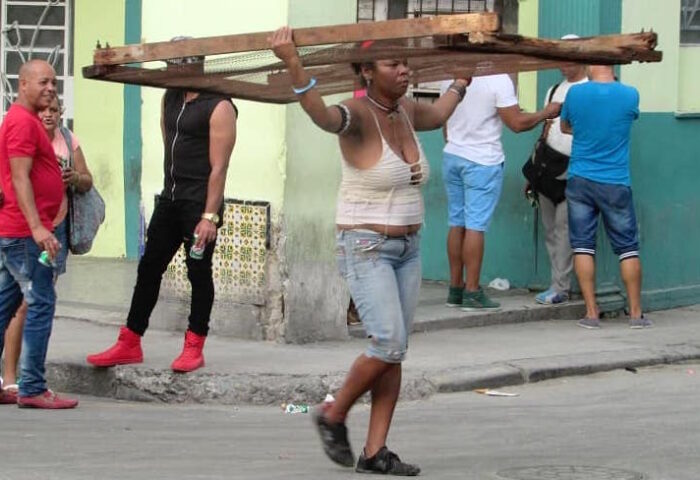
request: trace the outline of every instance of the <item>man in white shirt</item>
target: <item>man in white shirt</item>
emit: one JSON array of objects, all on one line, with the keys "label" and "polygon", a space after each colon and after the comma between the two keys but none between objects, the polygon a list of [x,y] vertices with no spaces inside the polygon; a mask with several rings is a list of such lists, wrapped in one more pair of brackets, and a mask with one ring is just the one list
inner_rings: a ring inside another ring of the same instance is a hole
[{"label": "man in white shirt", "polygon": [[[551,269],[551,283],[549,288],[535,297],[536,302],[543,304],[555,304],[568,301],[571,282],[570,276],[573,268],[572,251],[569,240],[568,215],[566,199],[558,198],[551,199],[546,191],[538,191],[539,204],[542,222],[545,232],[545,242],[549,257]],[[569,88],[573,85],[587,82],[587,67],[583,65],[573,65],[560,70],[565,79],[560,83],[551,87],[548,91],[546,97],[547,101],[563,103]],[[571,154],[572,142],[572,135],[562,133],[560,127],[560,116],[547,122],[543,136],[547,146],[565,157],[566,165]],[[564,172],[555,177],[556,181],[560,182],[564,188],[568,171],[565,168]],[[572,34],[562,37],[562,39],[579,38]]]},{"label": "man in white shirt", "polygon": [[[456,109],[446,126],[446,136],[447,144],[444,149],[443,173],[448,199],[449,230],[447,242],[447,248],[450,267],[450,284],[447,305],[465,310],[496,309],[501,305],[491,300],[479,286],[479,282],[484,250],[484,234],[487,230],[501,192],[505,159],[501,142],[501,137],[503,122],[515,133],[530,130],[544,120],[556,117],[560,112],[561,103],[552,102],[541,111],[533,113],[522,112],[518,104],[513,83],[508,75],[501,74],[489,76],[474,77],[465,98]],[[446,90],[451,82],[444,82],[441,89]],[[463,277],[466,268],[466,285]]]}]

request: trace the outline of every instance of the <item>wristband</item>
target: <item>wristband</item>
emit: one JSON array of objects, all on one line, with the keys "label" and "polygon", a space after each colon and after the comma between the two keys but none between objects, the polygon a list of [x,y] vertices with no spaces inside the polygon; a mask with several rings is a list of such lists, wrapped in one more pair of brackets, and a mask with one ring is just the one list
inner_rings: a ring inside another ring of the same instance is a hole
[{"label": "wristband", "polygon": [[456,85],[453,83],[448,89],[448,91],[452,91],[454,93],[458,95],[460,101],[462,101],[464,98],[466,94],[466,86],[461,88]]},{"label": "wristband", "polygon": [[300,95],[305,93],[310,90],[316,85],[317,81],[316,77],[311,77],[310,81],[309,82],[306,86],[299,88],[297,88],[293,87],[292,89],[295,94]]}]

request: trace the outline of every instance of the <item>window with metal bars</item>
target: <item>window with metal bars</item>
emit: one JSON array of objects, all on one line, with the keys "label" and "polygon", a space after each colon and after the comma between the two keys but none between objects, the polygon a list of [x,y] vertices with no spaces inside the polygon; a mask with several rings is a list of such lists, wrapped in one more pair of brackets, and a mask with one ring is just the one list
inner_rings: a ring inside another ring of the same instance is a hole
[{"label": "window with metal bars", "polygon": [[357,21],[361,22],[403,18],[413,18],[429,16],[490,11],[494,11],[502,0],[358,0],[357,7]]},{"label": "window with metal bars", "polygon": [[73,77],[72,46],[73,24],[73,8],[74,0],[0,0],[0,112],[3,116],[17,96],[18,86],[18,73],[21,65],[31,59],[41,59],[46,60],[53,65],[57,76],[59,97],[65,107],[64,120],[72,119],[72,93]]},{"label": "window with metal bars", "polygon": [[[518,0],[357,0],[357,23],[404,18],[416,18],[429,16],[485,12],[498,12],[501,16],[502,31],[510,33],[516,33],[518,20]],[[439,81],[414,85],[410,90],[410,95],[419,100],[432,101],[439,96]]]},{"label": "window with metal bars", "polygon": [[682,44],[700,44],[700,0],[682,0],[681,5],[680,30],[680,40]]}]

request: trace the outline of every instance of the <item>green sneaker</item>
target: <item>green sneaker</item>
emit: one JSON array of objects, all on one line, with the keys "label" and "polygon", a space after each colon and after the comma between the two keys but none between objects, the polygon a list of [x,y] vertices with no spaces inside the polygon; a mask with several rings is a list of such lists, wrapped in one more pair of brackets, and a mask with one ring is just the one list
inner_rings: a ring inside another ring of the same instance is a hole
[{"label": "green sneaker", "polygon": [[489,309],[496,309],[500,307],[500,303],[491,300],[484,292],[482,288],[476,291],[464,291],[462,301],[461,310],[468,311],[475,311]]},{"label": "green sneaker", "polygon": [[464,289],[461,287],[456,287],[450,286],[449,289],[446,305],[449,307],[462,307]]}]

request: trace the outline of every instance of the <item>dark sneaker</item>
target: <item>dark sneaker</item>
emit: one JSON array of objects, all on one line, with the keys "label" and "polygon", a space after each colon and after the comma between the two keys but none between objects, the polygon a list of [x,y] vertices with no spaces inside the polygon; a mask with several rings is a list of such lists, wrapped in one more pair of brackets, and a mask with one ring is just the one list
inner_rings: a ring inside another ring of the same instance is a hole
[{"label": "dark sneaker", "polygon": [[450,286],[449,288],[447,301],[445,306],[452,307],[458,307],[462,306],[462,302],[464,289],[461,287],[456,287]]},{"label": "dark sneaker", "polygon": [[405,463],[401,461],[397,454],[389,450],[385,445],[372,457],[366,459],[364,449],[358,460],[356,468],[356,472],[361,473],[369,473],[384,474],[402,476],[417,476],[420,472],[420,468],[415,465]]},{"label": "dark sneaker", "polygon": [[642,315],[640,318],[631,318],[629,321],[629,327],[633,329],[649,328],[653,327],[653,322]]},{"label": "dark sneaker", "polygon": [[344,423],[330,423],[325,419],[322,407],[318,407],[313,410],[312,415],[314,422],[317,427],[322,443],[324,451],[329,458],[334,462],[342,466],[351,467],[354,465],[354,457],[348,439],[347,429]]},{"label": "dark sneaker", "polygon": [[52,409],[68,409],[75,408],[78,404],[78,400],[60,397],[50,390],[47,390],[43,393],[35,396],[25,397],[18,397],[17,403],[18,407],[23,408]]},{"label": "dark sneaker", "polygon": [[465,311],[474,311],[481,310],[496,309],[500,307],[500,303],[491,300],[485,293],[481,287],[476,291],[471,291],[465,290],[463,294],[461,309]]},{"label": "dark sneaker", "polygon": [[591,318],[585,317],[577,322],[577,326],[588,329],[600,329],[600,320],[597,318]]}]

